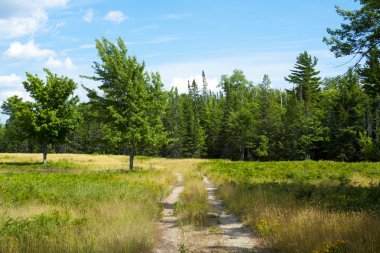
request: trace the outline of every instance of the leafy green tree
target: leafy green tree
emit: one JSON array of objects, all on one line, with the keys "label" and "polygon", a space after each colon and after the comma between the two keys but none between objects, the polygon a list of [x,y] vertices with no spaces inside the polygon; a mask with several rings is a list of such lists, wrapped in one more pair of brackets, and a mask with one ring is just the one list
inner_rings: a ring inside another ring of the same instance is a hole
[{"label": "leafy green tree", "polygon": [[232,159],[247,160],[251,160],[254,152],[257,133],[255,132],[257,121],[255,116],[255,112],[257,108],[256,104],[251,104],[241,108],[240,110],[231,112],[228,121],[227,137],[226,142],[230,149],[230,155]]},{"label": "leafy green tree", "polygon": [[45,164],[47,160],[48,145],[64,142],[69,133],[73,131],[78,120],[78,115],[76,111],[76,105],[79,100],[77,96],[73,96],[74,91],[78,85],[73,80],[66,77],[59,77],[48,70],[44,69],[46,76],[46,83],[36,75],[27,73],[27,81],[22,82],[24,87],[34,101],[32,102],[24,101],[16,96],[9,98],[2,104],[3,113],[8,114],[13,122],[20,130],[20,134],[24,133],[26,138],[33,140],[42,145],[43,151],[43,163]]},{"label": "leafy green tree", "polygon": [[285,80],[296,85],[295,92],[299,100],[301,100],[305,102],[306,109],[308,109],[310,103],[315,101],[320,91],[320,79],[318,76],[320,72],[315,70],[318,60],[316,57],[312,58],[306,51],[302,52],[297,58],[296,63],[293,70],[291,70],[291,74],[287,77],[285,77]]},{"label": "leafy green tree", "polygon": [[148,85],[148,96],[146,105],[147,107],[146,112],[148,124],[149,128],[148,127],[149,132],[145,136],[141,145],[141,152],[145,155],[153,156],[154,155],[160,155],[161,150],[163,146],[165,146],[168,140],[167,137],[167,133],[165,130],[162,120],[165,114],[166,108],[167,106],[165,102],[166,98],[166,94],[163,91],[164,84],[162,83],[160,74],[158,73],[150,73],[150,75],[146,75],[146,81]]},{"label": "leafy green tree", "polygon": [[264,135],[260,135],[259,138],[259,144],[257,148],[256,149],[256,153],[259,159],[265,159],[268,155],[268,138]]},{"label": "leafy green tree", "polygon": [[344,10],[338,7],[336,9],[337,13],[347,22],[342,24],[340,29],[334,29],[328,28],[327,31],[331,37],[329,38],[325,37],[324,42],[330,46],[330,50],[334,53],[336,57],[340,57],[350,55],[359,56],[357,64],[365,57],[369,55],[370,51],[380,44],[380,2],[377,0],[360,0],[361,8],[358,10],[350,11]]},{"label": "leafy green tree", "polygon": [[[161,116],[161,107],[154,108],[157,103],[155,99],[159,94],[162,87],[159,75],[150,76],[144,71],[145,63],[139,63],[136,57],[127,56],[127,49],[123,40],[119,38],[116,45],[104,38],[101,40],[96,40],[96,46],[101,62],[94,62],[93,68],[96,75],[87,78],[102,83],[98,88],[101,92],[101,94],[94,90],[87,89],[90,101],[100,112],[101,118],[107,125],[106,135],[110,141],[116,144],[127,147],[129,151],[130,163],[129,168],[133,170],[133,164],[135,155],[138,149],[150,144],[155,145],[162,140],[163,130],[161,121],[157,121],[157,117]],[[151,117],[155,115],[153,119]]]},{"label": "leafy green tree", "polygon": [[[248,105],[247,105],[249,94],[249,89],[253,86],[252,82],[248,81],[242,70],[234,70],[232,76],[223,75],[219,85],[223,91],[223,97],[221,100],[222,104],[221,105],[223,112],[221,130],[219,140],[220,140],[220,144],[223,148],[222,155],[223,157],[239,159],[243,158],[246,156],[241,152],[246,151],[246,147],[251,147],[251,145],[246,145],[239,141],[253,141],[251,140],[242,140],[240,135],[238,136],[242,129],[234,129],[235,124],[234,120],[245,121],[252,117],[247,115],[250,113],[247,109]],[[239,128],[245,126],[240,124]],[[249,126],[245,127],[249,129]]]}]

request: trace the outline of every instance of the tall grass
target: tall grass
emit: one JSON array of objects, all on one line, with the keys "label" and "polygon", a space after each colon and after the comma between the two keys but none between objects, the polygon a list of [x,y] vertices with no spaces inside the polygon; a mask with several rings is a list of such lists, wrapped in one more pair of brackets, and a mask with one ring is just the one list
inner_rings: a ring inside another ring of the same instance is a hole
[{"label": "tall grass", "polygon": [[179,200],[176,204],[175,210],[177,215],[180,219],[180,221],[186,224],[191,224],[197,227],[202,227],[207,225],[209,207],[208,200],[208,195],[204,184],[200,175],[193,172],[190,172],[185,175],[184,181],[185,183],[184,187],[184,191],[180,195]]},{"label": "tall grass", "polygon": [[359,163],[307,162],[250,163],[215,161],[207,162],[202,165],[204,171],[220,184],[218,193],[228,206],[231,211],[237,214],[253,229],[259,232],[264,238],[269,246],[281,252],[359,252],[380,252],[380,185],[380,163]]},{"label": "tall grass", "polygon": [[[128,168],[128,161],[123,157],[117,156],[51,155],[49,169],[45,167],[34,167],[34,155],[1,155],[0,160],[6,168],[0,175],[0,252],[135,252],[152,252],[157,236],[157,222],[160,217],[160,200],[169,193],[169,185],[174,182],[174,177],[170,170],[142,169],[132,172],[128,172],[123,168]],[[61,164],[67,165],[67,170],[62,170]]]}]

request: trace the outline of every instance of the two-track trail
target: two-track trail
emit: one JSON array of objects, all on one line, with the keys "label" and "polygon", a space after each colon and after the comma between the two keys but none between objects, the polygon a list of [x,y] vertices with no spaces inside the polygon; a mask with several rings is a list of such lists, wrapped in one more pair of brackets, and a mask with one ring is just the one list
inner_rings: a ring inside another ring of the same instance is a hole
[{"label": "two-track trail", "polygon": [[178,200],[180,194],[183,190],[183,178],[180,174],[176,173],[177,179],[177,183],[172,192],[163,202],[163,207],[162,218],[159,225],[160,226],[161,238],[155,250],[156,253],[194,252],[202,252],[206,253],[213,252],[217,253],[232,252],[238,253],[255,252],[264,253],[271,252],[263,247],[262,239],[255,235],[247,228],[243,225],[235,215],[227,213],[221,202],[216,196],[216,188],[213,184],[209,182],[208,178],[204,176],[203,181],[208,193],[208,199],[211,209],[208,215],[208,226],[201,229],[196,229],[192,226],[187,225],[185,226],[181,225],[174,212],[175,204]]},{"label": "two-track trail", "polygon": [[228,213],[226,211],[222,204],[221,200],[217,198],[216,193],[217,188],[209,181],[207,177],[203,177],[203,180],[208,193],[208,200],[211,207],[212,213],[208,217],[216,217],[217,221],[217,229],[213,231],[218,231],[220,238],[217,245],[212,242],[214,241],[210,241],[208,246],[209,250],[208,252],[234,252],[238,253],[245,252],[258,252],[262,253],[270,251],[263,246],[263,242],[261,238],[252,233],[248,228],[244,226],[234,214]]}]

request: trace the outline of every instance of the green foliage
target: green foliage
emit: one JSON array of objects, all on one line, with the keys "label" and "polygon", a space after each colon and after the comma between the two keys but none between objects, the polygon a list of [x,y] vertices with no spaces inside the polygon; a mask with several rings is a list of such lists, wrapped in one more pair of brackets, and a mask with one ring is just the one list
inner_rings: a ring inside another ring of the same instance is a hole
[{"label": "green foliage", "polygon": [[61,143],[64,142],[69,133],[73,131],[78,120],[78,115],[76,111],[76,105],[79,100],[78,96],[73,96],[75,90],[78,86],[73,80],[66,77],[59,77],[48,70],[44,69],[46,76],[46,83],[36,75],[27,73],[27,81],[22,82],[24,87],[34,102],[25,102],[16,96],[9,98],[2,104],[3,113],[8,114],[10,117],[7,124],[11,125],[15,128],[18,134],[36,142],[43,146],[44,151],[44,163],[46,162],[47,148],[49,144]]},{"label": "green foliage", "polygon": [[321,179],[338,181],[342,178],[349,178],[356,173],[360,173],[361,175],[370,179],[380,179],[380,164],[364,162],[358,163],[332,162],[324,161],[280,162],[233,162],[217,160],[216,161],[204,162],[203,166],[207,168],[209,173],[213,174],[222,180],[230,181],[227,179],[232,177],[234,181],[245,182],[249,182],[254,179],[261,181],[286,180],[288,179],[301,181],[304,180],[317,180]]},{"label": "green foliage", "polygon": [[176,204],[175,208],[175,212],[183,223],[191,224],[198,227],[202,227],[207,225],[209,206],[208,199],[208,195],[203,182],[199,176],[195,175],[190,175],[185,178],[185,187],[183,192],[179,195],[179,200]]},{"label": "green foliage", "polygon": [[306,105],[315,101],[320,91],[320,78],[316,76],[321,72],[315,70],[315,66],[317,65],[318,61],[317,57],[312,58],[306,51],[302,52],[297,58],[296,65],[294,66],[294,70],[291,70],[291,74],[287,77],[285,77],[285,80],[296,85],[295,89],[295,93],[298,99],[304,101]]},{"label": "green foliage", "polygon": [[326,118],[326,124],[330,130],[330,141],[329,154],[328,158],[334,158],[340,160],[352,161],[359,160],[358,154],[360,154],[359,148],[357,144],[358,132],[365,132],[363,117],[367,109],[367,97],[360,86],[358,76],[352,72],[349,72],[347,76],[335,79],[336,88],[333,88],[330,92],[331,97],[329,97],[331,104],[326,105],[326,110],[329,112]]},{"label": "green foliage", "polygon": [[376,46],[369,51],[369,54],[367,60],[365,64],[359,71],[359,73],[364,83],[363,88],[367,94],[371,96],[371,97],[375,97],[380,95],[380,51]]},{"label": "green foliage", "polygon": [[[161,208],[160,201],[169,191],[170,173],[156,170],[120,171],[80,172],[83,164],[62,162],[54,165],[50,163],[46,166],[54,166],[51,170],[36,171],[24,169],[0,174],[0,201],[1,205],[0,230],[0,252],[147,252],[152,251],[156,235],[156,223],[160,217]],[[69,166],[69,170],[64,171],[65,165]]]},{"label": "green foliage", "polygon": [[71,214],[65,213],[62,214],[57,210],[51,212],[51,213],[38,215],[26,218],[9,218],[5,221],[0,229],[0,237],[4,238],[13,238],[16,240],[22,241],[33,240],[33,238],[46,238],[50,236],[57,235],[65,229],[72,229],[77,226],[80,227],[86,224],[86,217],[75,218],[70,215]]},{"label": "green foliage", "polygon": [[186,157],[193,157],[197,158],[201,157],[204,153],[205,145],[205,133],[201,125],[201,113],[200,109],[202,104],[202,101],[199,93],[199,89],[197,84],[194,79],[191,85],[188,84],[189,94],[182,94],[181,99],[180,109],[181,135],[181,140],[182,154]]},{"label": "green foliage", "polygon": [[354,163],[320,162],[309,161],[305,162],[229,162],[220,160],[204,162],[199,165],[200,169],[219,184],[218,193],[231,212],[238,214],[243,221],[262,235],[269,246],[281,252],[377,252],[379,248],[378,241],[380,237],[379,225],[380,191],[380,163]]},{"label": "green foliage", "polygon": [[361,7],[359,10],[349,11],[337,7],[336,11],[347,22],[342,24],[340,29],[332,29],[328,28],[327,31],[331,37],[329,38],[324,38],[325,43],[330,46],[330,50],[335,53],[336,58],[349,55],[357,55],[360,57],[358,63],[363,57],[368,56],[370,51],[380,43],[380,23],[378,22],[380,18],[380,5],[378,1],[372,0],[360,0]]},{"label": "green foliage", "polygon": [[106,137],[113,143],[123,146],[128,147],[130,155],[130,169],[133,169],[133,160],[137,149],[149,145],[156,145],[162,143],[163,135],[163,128],[161,120],[161,116],[163,112],[162,102],[163,97],[162,92],[162,85],[159,74],[153,74],[149,76],[144,69],[146,64],[137,62],[136,57],[127,56],[127,49],[123,40],[119,38],[116,45],[104,38],[101,40],[96,40],[96,46],[101,62],[95,62],[93,67],[95,71],[95,76],[86,77],[92,80],[99,81],[102,83],[98,88],[103,93],[100,95],[94,90],[87,89],[90,102],[100,111],[99,115],[102,120],[107,123],[105,130]]},{"label": "green foliage", "polygon": [[256,150],[257,156],[260,158],[264,158],[268,156],[268,138],[264,135],[260,135],[260,139],[258,148]]}]

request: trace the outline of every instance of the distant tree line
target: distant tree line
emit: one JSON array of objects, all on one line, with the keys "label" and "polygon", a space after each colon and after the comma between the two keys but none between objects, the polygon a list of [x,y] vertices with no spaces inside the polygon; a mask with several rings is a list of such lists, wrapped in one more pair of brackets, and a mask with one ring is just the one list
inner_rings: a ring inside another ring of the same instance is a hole
[{"label": "distant tree line", "polygon": [[[341,29],[327,31],[333,37],[324,39],[338,57],[345,55],[359,54],[365,61],[363,65],[355,64],[345,75],[323,79],[319,78],[318,59],[305,52],[300,53],[293,68],[285,80],[294,85],[292,89],[282,90],[272,88],[269,76],[265,75],[261,83],[255,85],[239,70],[234,70],[232,74],[221,76],[219,84],[220,92],[209,91],[206,74],[202,72],[202,83],[188,82],[188,92],[180,95],[176,88],[164,92],[159,73],[147,73],[145,65],[129,55],[122,38],[114,44],[104,38],[95,41],[100,61],[93,64],[94,76],[84,77],[101,83],[96,91],[87,89],[89,103],[80,103],[74,93],[76,85],[71,79],[56,76],[47,70],[46,84],[36,76],[27,73],[28,81],[23,84],[35,102],[25,102],[15,96],[4,102],[1,109],[10,116],[5,125],[0,125],[0,152],[44,152],[44,162],[48,151],[56,152],[114,154],[129,154],[132,168],[135,154],[176,158],[190,157],[199,158],[224,158],[236,160],[302,160],[307,159],[349,161],[380,161],[380,75],[379,24],[367,18],[380,17],[377,1],[362,1],[362,10],[349,12],[338,9],[338,13],[352,22]],[[352,30],[357,32],[356,38]],[[373,36],[368,35],[372,30]]]}]

